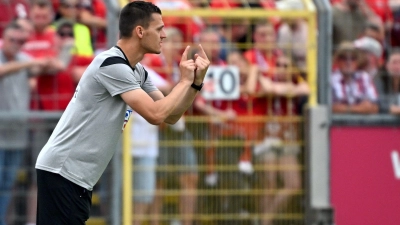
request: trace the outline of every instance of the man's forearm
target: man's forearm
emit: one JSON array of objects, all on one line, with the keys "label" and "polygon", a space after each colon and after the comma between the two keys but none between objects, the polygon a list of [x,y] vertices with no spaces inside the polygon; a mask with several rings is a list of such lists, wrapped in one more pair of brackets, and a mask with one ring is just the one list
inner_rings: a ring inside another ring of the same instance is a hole
[{"label": "man's forearm", "polygon": [[27,62],[11,62],[4,64],[0,66],[0,77],[5,76],[12,73],[19,71],[19,70],[31,67],[33,64],[32,60]]},{"label": "man's forearm", "polygon": [[189,86],[189,87],[184,95],[183,93],[180,97],[182,98],[177,99],[175,106],[173,110],[170,114],[166,119],[165,122],[170,123],[175,123],[193,103],[194,100],[196,96],[199,91],[198,91],[193,88]]}]

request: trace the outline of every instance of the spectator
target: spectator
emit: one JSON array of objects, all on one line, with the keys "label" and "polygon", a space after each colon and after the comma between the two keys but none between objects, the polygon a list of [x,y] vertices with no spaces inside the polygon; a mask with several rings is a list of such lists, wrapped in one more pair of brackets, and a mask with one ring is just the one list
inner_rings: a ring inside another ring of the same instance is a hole
[{"label": "spectator", "polygon": [[358,52],[357,52],[353,43],[343,42],[338,48],[334,58],[337,68],[333,73],[331,77],[331,84],[333,101],[332,109],[333,113],[345,113],[368,114],[378,113],[378,106],[377,104],[378,96],[376,92],[375,87],[371,78],[365,71],[358,70],[360,57]]},{"label": "spectator", "polygon": [[364,60],[361,64],[359,69],[363,70],[370,75],[376,89],[378,93],[381,93],[384,88],[381,75],[382,75],[380,70],[381,66],[382,56],[383,51],[382,46],[378,41],[372,38],[368,37],[363,37],[354,41],[355,46],[360,52],[360,56],[364,56]]},{"label": "spectator", "polygon": [[[156,186],[156,172],[157,158],[159,153],[158,132],[158,127],[150,124],[142,117],[135,112],[132,112],[132,125],[131,130],[132,150],[131,150],[133,158],[133,203],[134,201],[133,208],[134,220],[133,225],[141,225],[143,217],[155,209],[150,207],[153,202]],[[171,85],[167,82],[153,70],[147,67],[146,69],[153,83],[158,89],[164,93],[168,93],[171,89]]]},{"label": "spectator", "polygon": [[[257,67],[248,63],[242,54],[238,51],[233,51],[228,54],[228,65],[237,66],[240,74],[240,97],[236,100],[228,100],[200,101],[196,100],[195,107],[204,114],[213,118],[210,126],[210,140],[223,140],[229,142],[240,142],[244,145],[226,147],[222,146],[214,147],[210,147],[206,153],[207,157],[208,173],[205,181],[209,188],[215,186],[221,189],[236,190],[243,189],[248,185],[246,177],[253,173],[253,167],[251,161],[251,154],[250,147],[262,138],[261,131],[262,125],[256,121],[247,121],[245,118],[256,116],[261,116],[265,114],[265,99],[250,96],[250,93],[254,93],[255,85],[250,84],[250,77],[257,77],[258,72]],[[216,204],[218,213],[237,214],[250,211],[246,202],[245,196],[242,195],[238,196],[234,194],[218,197]],[[214,169],[214,165],[232,167],[237,169],[232,169],[219,171]],[[235,222],[228,219],[225,224],[234,224]],[[215,211],[209,211],[209,213],[215,213]]]},{"label": "spectator", "polygon": [[333,47],[336,48],[341,42],[346,41],[353,41],[360,37],[369,21],[376,21],[377,15],[365,4],[364,0],[344,0],[336,4],[333,8]]},{"label": "spectator", "polygon": [[279,27],[278,34],[278,44],[280,48],[284,51],[286,55],[291,56],[294,63],[296,67],[298,67],[302,71],[306,71],[306,55],[307,51],[306,47],[305,47],[308,41],[307,36],[308,38],[308,26],[304,19],[300,18],[301,19],[288,19]]},{"label": "spectator", "polygon": [[[179,199],[179,213],[186,216],[181,221],[183,225],[191,225],[193,222],[193,216],[197,200],[196,191],[198,181],[197,164],[197,158],[192,143],[193,139],[192,135],[187,128],[183,117],[175,125],[163,127],[161,128],[159,137],[160,141],[167,140],[176,140],[179,144],[172,146],[168,146],[160,145],[160,152],[158,160],[158,165],[165,168],[173,166],[177,166],[181,168],[176,174],[169,171],[160,171],[158,175],[157,189],[161,190],[167,187],[168,178],[173,178],[178,177],[178,182],[181,189]],[[183,45],[182,43],[183,39],[182,32],[178,29],[174,27],[169,27],[164,29],[167,37],[163,42],[162,53],[158,55],[144,59],[144,64],[152,68],[162,76],[172,85],[179,81],[179,58]],[[163,206],[161,196],[156,196],[153,207],[155,215],[159,215]],[[155,218],[153,223],[157,224],[160,222]]]},{"label": "spectator", "polygon": [[244,53],[246,59],[252,64],[258,66],[259,71],[263,73],[267,77],[274,69],[276,58],[282,53],[278,48],[276,40],[277,40],[276,33],[274,28],[272,24],[265,20],[261,20],[255,24],[254,32],[253,34],[254,44],[253,48],[249,50]]},{"label": "spectator", "polygon": [[220,37],[217,31],[214,30],[210,28],[208,28],[200,32],[198,42],[201,43],[204,50],[208,57],[209,57],[211,65],[219,65],[221,66],[226,64],[224,60],[220,58],[220,55],[221,47],[219,43]]},{"label": "spectator", "polygon": [[388,92],[385,96],[382,101],[382,105],[385,105],[382,108],[381,112],[385,113],[389,113],[395,115],[400,115],[400,51],[398,50],[394,50],[390,55],[388,61],[386,65],[387,72],[389,76],[389,84],[390,84]]},{"label": "spectator", "polygon": [[75,41],[75,47],[73,50],[74,55],[87,56],[93,56],[93,49],[90,32],[89,28],[85,25],[78,22],[79,10],[81,6],[78,0],[61,0],[60,3],[61,3],[58,10],[58,13],[60,17],[55,23],[56,28],[65,21],[71,22],[73,25],[73,33]]},{"label": "spectator", "polygon": [[37,79],[37,92],[39,96],[39,103],[36,107],[42,110],[64,110],[69,102],[75,90],[75,85],[69,73],[59,73],[65,71],[68,67],[68,62],[63,57],[61,49],[64,45],[69,43],[70,41],[66,40],[68,43],[64,43],[65,39],[60,39],[56,31],[50,26],[54,14],[52,10],[51,2],[47,0],[33,0],[30,10],[30,17],[34,26],[34,32],[24,46],[24,51],[35,58],[48,58],[50,61],[47,67],[43,72],[44,74]]},{"label": "spectator", "polygon": [[[26,31],[14,21],[6,27],[3,33],[3,38],[4,44],[0,52],[0,111],[4,111],[14,113],[27,112],[29,109],[30,94],[29,81],[29,77],[38,73],[43,66],[47,63],[43,60],[33,60],[27,55],[21,52],[21,48],[28,38]],[[6,214],[9,202],[11,198],[11,192],[24,152],[28,145],[28,136],[27,121],[21,117],[20,119],[8,120],[1,119],[0,136],[0,225],[5,225]]]},{"label": "spectator", "polygon": [[243,51],[248,48],[243,46],[243,45],[248,42],[249,38],[250,38],[248,34],[250,26],[250,21],[246,19],[243,18],[239,19],[229,19],[223,20],[221,24],[217,27],[221,37],[220,40],[221,47],[220,58],[226,61],[227,55],[230,51],[239,49],[239,50]]},{"label": "spectator", "polygon": [[81,7],[78,19],[79,22],[87,26],[91,29],[91,34],[93,42],[94,49],[96,54],[106,49],[107,47],[106,31],[107,27],[106,13],[107,9],[103,0],[81,0]]},{"label": "spectator", "polygon": [[[261,213],[266,214],[274,214],[286,207],[293,196],[301,187],[301,177],[300,164],[298,160],[301,150],[299,142],[300,138],[300,126],[298,122],[286,121],[278,121],[273,118],[285,116],[287,119],[300,115],[301,99],[309,95],[310,91],[308,84],[304,80],[299,73],[294,70],[290,58],[285,56],[279,56],[276,61],[276,69],[271,77],[259,76],[261,87],[260,92],[269,96],[267,103],[268,106],[266,115],[270,117],[265,126],[265,137],[262,143],[255,146],[254,151],[258,164],[262,166],[260,185],[265,191],[260,200],[260,205]],[[282,180],[282,187],[277,193],[273,194],[269,193],[270,190],[274,190],[278,188],[278,179]],[[261,219],[261,225],[271,225],[273,221],[269,219]],[[290,167],[290,170],[279,170],[271,169],[279,166]]]}]

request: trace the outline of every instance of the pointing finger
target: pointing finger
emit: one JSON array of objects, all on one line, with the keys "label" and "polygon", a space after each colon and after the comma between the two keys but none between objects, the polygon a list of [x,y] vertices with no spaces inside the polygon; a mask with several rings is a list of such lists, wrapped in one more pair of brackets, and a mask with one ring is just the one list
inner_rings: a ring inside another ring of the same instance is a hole
[{"label": "pointing finger", "polygon": [[183,61],[186,61],[188,57],[187,57],[189,50],[190,46],[187,46],[185,50],[182,55],[181,59],[181,63]]},{"label": "pointing finger", "polygon": [[203,58],[208,60],[208,58],[201,44],[199,44],[199,47],[201,51],[200,50],[199,56],[201,56]]}]

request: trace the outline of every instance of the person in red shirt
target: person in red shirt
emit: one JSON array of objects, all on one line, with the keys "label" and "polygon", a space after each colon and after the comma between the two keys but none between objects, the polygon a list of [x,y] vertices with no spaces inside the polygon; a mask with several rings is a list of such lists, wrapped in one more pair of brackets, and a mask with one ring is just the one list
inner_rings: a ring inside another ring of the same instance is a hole
[{"label": "person in red shirt", "polygon": [[273,25],[266,20],[261,20],[255,24],[253,36],[254,44],[253,48],[249,50],[244,53],[245,58],[253,65],[257,65],[260,72],[267,76],[274,70],[276,60],[278,56],[283,53],[278,49],[277,44],[276,32]]},{"label": "person in red shirt", "polygon": [[74,92],[74,85],[72,80],[68,74],[57,74],[66,69],[68,65],[63,61],[58,58],[60,53],[61,42],[55,30],[50,27],[54,14],[51,3],[46,0],[36,0],[32,2],[30,10],[30,18],[34,26],[34,31],[33,33],[24,46],[24,51],[35,58],[47,58],[48,62],[47,66],[43,74],[37,78],[37,86],[38,100],[36,105],[37,109],[44,110],[64,110],[69,102]]},{"label": "person in red shirt", "polygon": [[[278,213],[282,208],[286,206],[291,198],[301,187],[301,176],[300,165],[298,161],[298,157],[300,153],[299,136],[301,127],[298,121],[288,119],[297,117],[300,113],[301,100],[305,97],[309,95],[310,91],[308,84],[304,80],[302,76],[296,72],[289,57],[283,56],[279,56],[275,62],[275,68],[272,72],[272,77],[259,77],[261,88],[259,93],[267,96],[267,111],[266,115],[270,118],[265,125],[265,136],[264,140],[254,147],[254,153],[257,160],[257,164],[263,166],[260,179],[260,185],[265,192],[260,199],[260,209],[262,214],[271,214]],[[276,194],[271,195],[268,191],[278,189],[277,177],[281,178],[283,186]],[[269,168],[280,166],[290,167],[290,170],[272,170]],[[263,219],[260,225],[271,225],[273,220]]]}]

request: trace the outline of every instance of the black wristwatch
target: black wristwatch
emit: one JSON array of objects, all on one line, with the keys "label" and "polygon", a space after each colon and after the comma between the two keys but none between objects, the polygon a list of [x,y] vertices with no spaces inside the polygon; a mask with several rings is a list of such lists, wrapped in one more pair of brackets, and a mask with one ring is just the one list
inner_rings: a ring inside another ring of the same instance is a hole
[{"label": "black wristwatch", "polygon": [[204,84],[204,83],[199,84],[201,85],[197,85],[193,83],[192,83],[191,87],[199,91],[201,90]]}]

